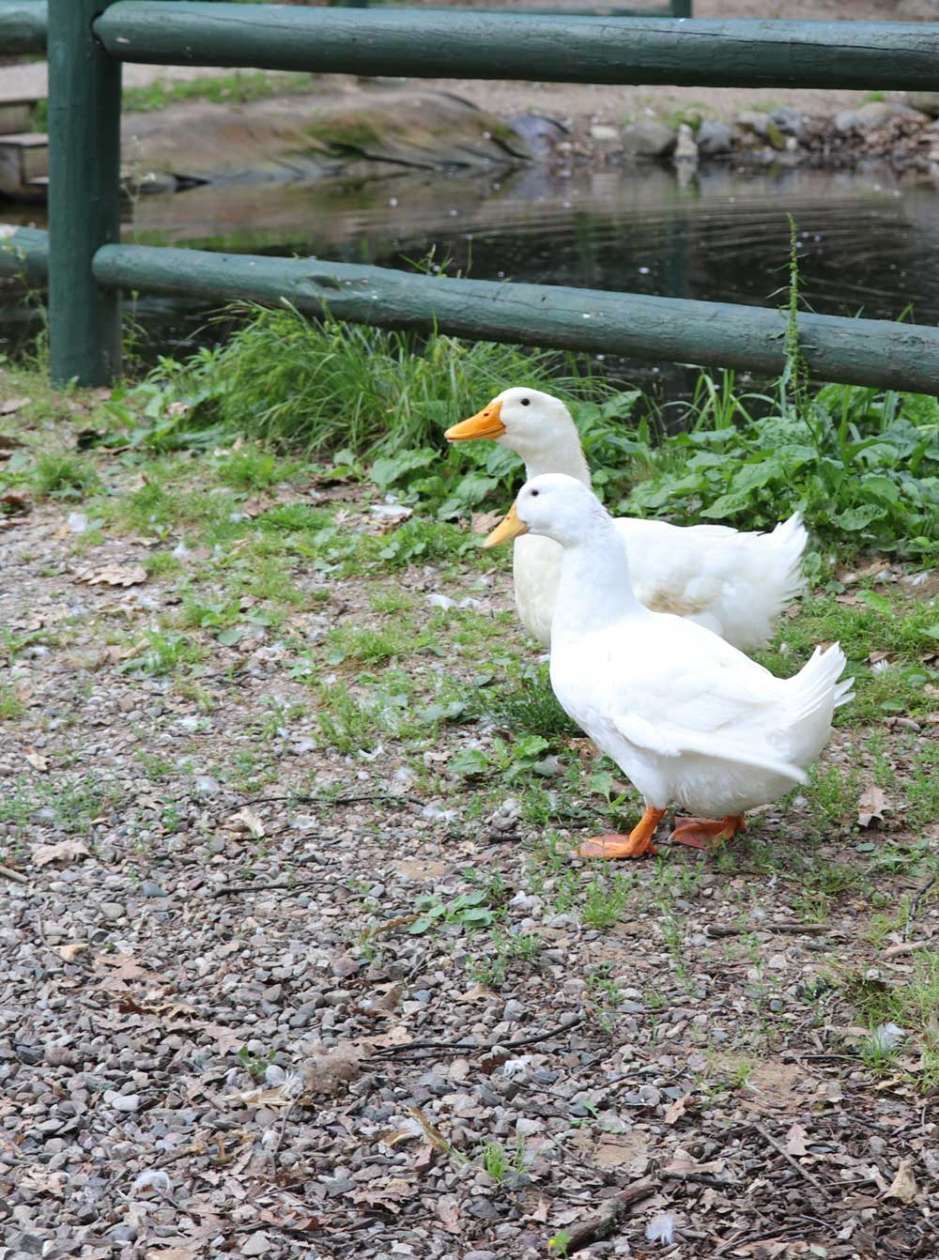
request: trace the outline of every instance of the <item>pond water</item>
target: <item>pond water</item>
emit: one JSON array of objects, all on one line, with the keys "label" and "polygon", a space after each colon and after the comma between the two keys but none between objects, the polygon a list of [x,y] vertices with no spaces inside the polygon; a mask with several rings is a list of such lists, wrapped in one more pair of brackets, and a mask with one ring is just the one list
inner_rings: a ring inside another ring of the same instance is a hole
[{"label": "pond water", "polygon": [[[380,178],[299,183],[243,183],[198,187],[178,194],[141,198],[129,211],[123,234],[128,241],[280,255],[303,255],[405,267],[435,251],[435,259],[478,279],[500,278],[763,305],[779,305],[786,282],[790,214],[799,229],[803,299],[815,312],[888,318],[907,317],[921,323],[939,322],[939,194],[929,186],[899,184],[889,172],[831,173],[796,168],[743,173],[720,167],[705,169],[683,183],[669,167],[647,166],[640,169],[576,172],[568,179],[539,167],[500,172],[410,173]],[[205,336],[206,306],[143,297],[134,313],[159,350],[181,354]],[[13,339],[32,322],[25,310],[6,304],[0,335]],[[647,378],[652,367],[635,365],[635,375]],[[33,209],[22,220],[37,220]]]}]

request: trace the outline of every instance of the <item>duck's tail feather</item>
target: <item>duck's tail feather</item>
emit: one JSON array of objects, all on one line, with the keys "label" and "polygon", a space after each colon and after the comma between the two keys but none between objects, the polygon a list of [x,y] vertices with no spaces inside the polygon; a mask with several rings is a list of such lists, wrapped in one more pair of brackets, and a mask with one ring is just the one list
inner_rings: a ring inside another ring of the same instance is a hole
[{"label": "duck's tail feather", "polygon": [[805,579],[801,567],[802,557],[809,538],[800,512],[796,511],[786,520],[777,525],[770,534],[765,536],[774,546],[781,559],[780,569],[781,575],[779,597],[782,602],[787,602],[800,593],[805,588]]},{"label": "duck's tail feather", "polygon": [[853,679],[840,679],[847,662],[845,655],[839,644],[835,643],[824,650],[816,647],[810,659],[794,678],[790,680],[792,688],[792,706],[789,711],[789,720],[793,726],[808,721],[821,712],[834,709],[853,700]]}]

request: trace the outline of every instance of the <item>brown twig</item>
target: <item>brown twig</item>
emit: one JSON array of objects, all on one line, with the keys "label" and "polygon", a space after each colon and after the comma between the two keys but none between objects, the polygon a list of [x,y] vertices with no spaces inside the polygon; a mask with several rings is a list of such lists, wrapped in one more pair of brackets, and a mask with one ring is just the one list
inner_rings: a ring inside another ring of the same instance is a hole
[{"label": "brown twig", "polygon": [[306,880],[302,881],[286,882],[282,881],[274,882],[259,882],[237,885],[227,885],[222,888],[213,890],[209,895],[215,898],[244,893],[273,890],[283,890],[292,891],[312,887],[322,887],[322,880]]},{"label": "brown twig", "polygon": [[765,932],[773,934],[798,934],[815,935],[830,934],[833,930],[826,924],[807,924],[795,922],[777,923],[754,924],[747,927],[735,927],[712,924],[706,927],[705,932],[709,937],[727,937],[748,934],[754,932]]},{"label": "brown twig", "polygon": [[0,865],[0,875],[18,884],[25,884],[29,882],[27,877],[20,872],[1,864]]},{"label": "brown twig", "polygon": [[683,1172],[678,1171],[672,1172],[663,1170],[659,1175],[666,1179],[699,1184],[710,1187],[726,1189],[738,1183],[731,1180],[693,1171]]},{"label": "brown twig", "polygon": [[936,883],[939,876],[934,875],[925,883],[919,887],[910,904],[907,920],[902,933],[904,941],[908,939],[912,924],[916,916],[921,902]]},{"label": "brown twig", "polygon": [[806,1169],[774,1138],[768,1132],[763,1126],[753,1123],[751,1127],[766,1143],[772,1147],[806,1180],[823,1196],[828,1197],[829,1191],[815,1176]]},{"label": "brown twig", "polygon": [[337,806],[361,803],[378,802],[418,805],[423,806],[426,802],[422,799],[401,794],[379,793],[330,797],[296,794],[250,798],[241,802],[242,807],[256,804],[288,802],[329,806]]},{"label": "brown twig", "polygon": [[[490,1052],[494,1045],[480,1045],[463,1041],[417,1041],[381,1048],[368,1058],[386,1059],[417,1051],[436,1049],[455,1049],[473,1052]],[[581,1024],[585,1017],[580,1013],[569,1018],[557,1026],[535,1035],[497,1043],[500,1048],[513,1049],[537,1043],[562,1034]]]},{"label": "brown twig", "polygon": [[572,1254],[610,1236],[633,1205],[654,1193],[658,1187],[656,1182],[650,1179],[646,1179],[636,1182],[608,1201],[601,1211],[566,1232],[566,1247],[565,1254]]}]

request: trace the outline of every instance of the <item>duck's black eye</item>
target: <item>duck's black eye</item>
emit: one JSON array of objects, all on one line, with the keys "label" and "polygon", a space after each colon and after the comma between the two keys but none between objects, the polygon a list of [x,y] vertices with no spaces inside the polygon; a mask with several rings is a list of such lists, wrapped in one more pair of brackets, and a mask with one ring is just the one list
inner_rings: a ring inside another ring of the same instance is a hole
[{"label": "duck's black eye", "polygon": [[529,398],[524,398],[520,400],[520,405],[525,406],[529,406],[531,401]]},{"label": "duck's black eye", "polygon": [[532,497],[536,497],[539,495],[540,491],[537,489],[531,489],[530,493]]}]

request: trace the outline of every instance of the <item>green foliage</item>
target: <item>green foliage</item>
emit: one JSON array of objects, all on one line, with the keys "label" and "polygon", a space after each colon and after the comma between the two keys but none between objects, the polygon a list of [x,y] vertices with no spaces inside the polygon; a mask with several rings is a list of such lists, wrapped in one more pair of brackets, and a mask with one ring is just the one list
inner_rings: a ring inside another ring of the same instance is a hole
[{"label": "green foliage", "polygon": [[523,965],[528,966],[535,962],[543,946],[543,939],[536,934],[496,928],[487,943],[484,958],[472,959],[471,972],[477,982],[496,989],[501,988],[507,982],[510,972]]},{"label": "green foliage", "polygon": [[49,453],[38,456],[32,478],[35,493],[41,498],[80,499],[95,490],[99,484],[98,475],[93,465],[82,457],[66,453]]},{"label": "green foliage", "polygon": [[526,779],[533,775],[552,775],[557,772],[554,760],[548,761],[546,755],[550,748],[549,742],[540,735],[522,734],[510,741],[495,738],[488,749],[472,747],[462,749],[449,759],[447,766],[449,772],[465,778],[475,778],[497,772],[508,784]]},{"label": "green foliage", "polygon": [[514,1153],[509,1152],[499,1142],[491,1141],[485,1144],[482,1155],[482,1164],[485,1171],[497,1185],[511,1178],[512,1174],[518,1175],[525,1170],[525,1152],[523,1142],[519,1139]]},{"label": "green foliage", "polygon": [[407,928],[411,935],[423,935],[433,927],[446,924],[455,925],[472,930],[490,926],[496,921],[496,911],[490,904],[490,895],[487,889],[475,889],[445,902],[435,895],[424,895],[417,900],[418,918]]},{"label": "green foliage", "polygon": [[163,676],[197,663],[204,658],[205,650],[199,643],[182,634],[158,631],[148,631],[144,651],[126,662],[121,668],[127,673]]},{"label": "green foliage", "polygon": [[478,711],[508,731],[522,731],[527,735],[540,736],[546,741],[545,748],[552,742],[578,736],[582,733],[560,706],[551,687],[547,664],[524,666],[517,684],[509,688],[491,687],[480,690],[477,694]]},{"label": "green foliage", "polygon": [[742,528],[766,528],[800,507],[813,534],[822,541],[855,550],[877,548],[919,558],[936,553],[938,548],[936,523],[939,506],[939,402],[932,398],[827,384],[798,409],[774,405],[763,418],[742,419],[738,425],[702,429],[690,407],[682,416],[689,430],[665,438],[655,455],[659,470],[628,493],[619,505],[622,511],[663,516],[678,523],[715,521]]},{"label": "green foliage", "polygon": [[443,429],[478,408],[509,379],[545,385],[549,380],[549,356],[482,342],[470,343],[435,334],[425,338],[328,320],[316,324],[292,309],[275,309],[257,309],[217,355],[193,365],[196,375],[211,385],[219,418],[232,429],[282,446],[316,453],[346,448],[361,456],[413,452],[429,445],[441,446]]},{"label": "green foliage", "polygon": [[24,704],[12,687],[0,682],[0,721],[11,721],[19,718],[25,710]]}]

